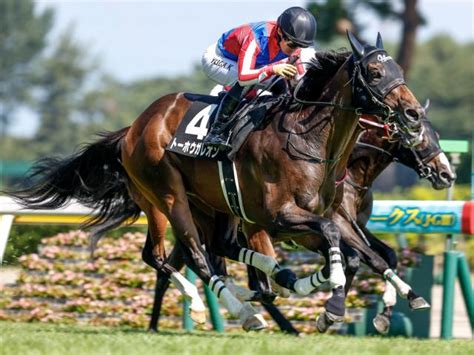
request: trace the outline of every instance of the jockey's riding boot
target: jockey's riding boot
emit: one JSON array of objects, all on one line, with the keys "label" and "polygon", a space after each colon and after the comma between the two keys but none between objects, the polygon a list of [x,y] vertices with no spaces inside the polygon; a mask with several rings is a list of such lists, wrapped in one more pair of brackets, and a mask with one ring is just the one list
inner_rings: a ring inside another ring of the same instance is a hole
[{"label": "jockey's riding boot", "polygon": [[215,146],[222,150],[228,150],[232,147],[227,143],[232,115],[240,102],[243,91],[243,87],[236,83],[227,93],[222,100],[218,109],[217,116],[211,127],[209,134],[205,138],[203,144],[211,146]]}]

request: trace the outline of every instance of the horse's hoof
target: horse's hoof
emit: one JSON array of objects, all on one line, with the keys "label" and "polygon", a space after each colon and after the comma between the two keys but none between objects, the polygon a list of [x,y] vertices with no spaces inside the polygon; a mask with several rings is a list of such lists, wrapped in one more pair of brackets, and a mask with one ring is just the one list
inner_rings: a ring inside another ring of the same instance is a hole
[{"label": "horse's hoof", "polygon": [[158,333],[158,332],[157,328],[148,328],[147,331],[149,333],[154,333],[152,334]]},{"label": "horse's hoof", "polygon": [[189,313],[190,317],[195,323],[200,324],[204,324],[206,321],[206,312],[202,310],[194,310],[191,308],[190,307]]},{"label": "horse's hoof", "polygon": [[268,327],[268,325],[261,314],[257,313],[257,311],[252,307],[250,303],[244,303],[239,315],[242,325],[243,329],[246,331],[256,331],[261,330]]},{"label": "horse's hoof", "polygon": [[343,322],[344,318],[344,316],[340,316],[327,311],[325,311],[325,312],[319,315],[316,320],[316,326],[319,333],[324,333],[327,331],[329,327],[335,323]]},{"label": "horse's hoof", "polygon": [[258,331],[267,328],[268,326],[267,322],[266,322],[261,314],[256,314],[251,316],[244,322],[242,326],[245,331]]},{"label": "horse's hoof", "polygon": [[224,283],[227,288],[239,301],[244,302],[253,300],[258,296],[256,291],[253,291],[243,287],[236,285],[230,277],[227,277]]},{"label": "horse's hoof", "polygon": [[420,296],[413,299],[409,300],[409,307],[413,310],[425,310],[430,308],[431,307],[430,304],[422,297]]},{"label": "horse's hoof", "polygon": [[325,333],[332,324],[333,323],[330,323],[326,317],[325,312],[317,316],[316,323],[316,327],[319,333]]},{"label": "horse's hoof", "polygon": [[286,269],[280,269],[271,276],[272,281],[273,280],[279,285],[283,288],[289,289],[290,290],[294,290],[294,285],[295,283],[298,279],[296,275],[292,270],[288,269],[284,268]]},{"label": "horse's hoof", "polygon": [[386,316],[382,314],[378,314],[373,320],[373,324],[376,330],[381,334],[387,334],[390,328],[390,319]]},{"label": "horse's hoof", "polygon": [[272,279],[270,280],[272,289],[279,297],[285,298],[289,298],[291,294],[290,290],[279,285]]},{"label": "horse's hoof", "polygon": [[345,312],[345,293],[343,287],[339,287],[334,289],[331,297],[327,301],[325,305],[325,312],[327,317],[334,322],[342,322],[344,318]]},{"label": "horse's hoof", "polygon": [[332,324],[331,325],[334,323],[340,323],[344,321],[344,315],[338,315],[330,312],[326,310],[325,312],[325,316],[327,320],[328,321]]}]

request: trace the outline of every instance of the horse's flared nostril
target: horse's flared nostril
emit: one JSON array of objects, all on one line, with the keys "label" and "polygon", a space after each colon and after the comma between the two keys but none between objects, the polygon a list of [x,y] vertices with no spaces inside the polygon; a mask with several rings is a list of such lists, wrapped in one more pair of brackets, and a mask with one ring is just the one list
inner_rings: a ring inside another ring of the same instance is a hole
[{"label": "horse's flared nostril", "polygon": [[441,172],[440,176],[442,180],[446,181],[450,183],[452,182],[456,179],[456,175],[455,174],[451,174],[447,172]]},{"label": "horse's flared nostril", "polygon": [[419,121],[424,115],[424,109],[420,106],[421,107],[416,107],[406,108],[404,111],[405,117],[412,121]]}]

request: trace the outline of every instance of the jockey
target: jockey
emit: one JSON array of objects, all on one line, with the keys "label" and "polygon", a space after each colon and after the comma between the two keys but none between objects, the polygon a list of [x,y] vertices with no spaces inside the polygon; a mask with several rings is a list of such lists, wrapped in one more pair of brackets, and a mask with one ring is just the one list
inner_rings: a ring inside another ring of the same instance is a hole
[{"label": "jockey", "polygon": [[256,85],[261,87],[268,83],[268,79],[275,76],[279,76],[289,79],[305,71],[301,64],[294,65],[289,63],[289,56],[298,56],[301,48],[306,48],[312,45],[316,32],[316,21],[311,13],[300,7],[291,7],[284,11],[276,21],[259,22],[242,25],[223,34],[217,43],[210,46],[203,55],[202,62],[204,72],[217,83],[231,87],[222,100],[219,107],[216,119],[203,143],[224,149],[228,149],[227,138],[230,119],[245,92],[244,88]]}]

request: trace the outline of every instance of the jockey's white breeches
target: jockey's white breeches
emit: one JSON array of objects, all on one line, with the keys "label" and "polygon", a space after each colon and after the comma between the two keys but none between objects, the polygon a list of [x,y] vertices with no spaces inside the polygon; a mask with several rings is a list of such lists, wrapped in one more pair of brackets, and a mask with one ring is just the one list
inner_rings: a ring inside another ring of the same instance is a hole
[{"label": "jockey's white breeches", "polygon": [[206,49],[203,55],[201,60],[203,69],[205,73],[209,78],[218,83],[225,86],[227,85],[230,86],[234,85],[238,80],[238,67],[237,62],[223,56],[218,47],[216,42]]}]

